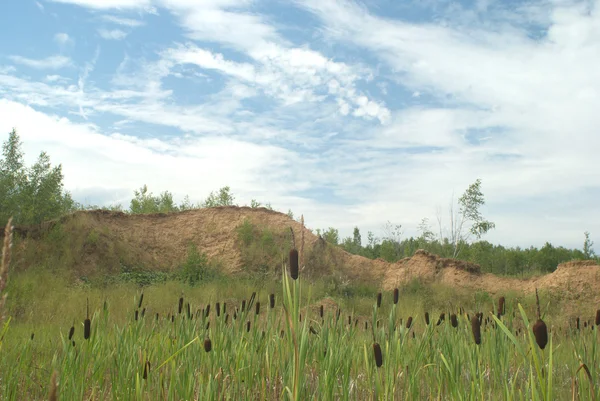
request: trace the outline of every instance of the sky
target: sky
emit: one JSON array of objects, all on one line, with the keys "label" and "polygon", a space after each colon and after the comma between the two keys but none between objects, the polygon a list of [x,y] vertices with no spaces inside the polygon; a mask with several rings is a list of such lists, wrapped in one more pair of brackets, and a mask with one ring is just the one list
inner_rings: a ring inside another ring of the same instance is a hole
[{"label": "sky", "polygon": [[367,230],[384,237],[386,223],[401,224],[404,237],[415,235],[421,219],[428,218],[434,232],[438,232],[438,216],[444,229],[450,226],[449,206],[478,178],[486,200],[482,215],[497,225],[484,239],[507,246],[542,246],[545,242],[582,249],[585,231],[600,245],[600,0],[462,1],[434,0],[19,0],[4,0],[0,6],[0,140],[4,142],[13,127],[20,133],[29,165],[42,150],[49,152],[52,162],[63,166],[65,187],[79,202],[103,205],[121,203],[127,207],[134,190],[146,184],[155,195],[168,189],[178,201],[188,194],[192,201],[202,201],[210,192],[229,185],[237,203],[268,202],[277,210],[303,215],[309,229],[335,227],[346,237],[358,226],[365,242]]}]

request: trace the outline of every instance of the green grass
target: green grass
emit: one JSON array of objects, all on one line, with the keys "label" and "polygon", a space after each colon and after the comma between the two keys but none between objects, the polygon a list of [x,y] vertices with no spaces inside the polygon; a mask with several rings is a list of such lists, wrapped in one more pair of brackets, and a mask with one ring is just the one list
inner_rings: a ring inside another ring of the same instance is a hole
[{"label": "green grass", "polygon": [[[47,399],[51,374],[57,371],[60,400],[84,399],[99,400],[291,399],[298,400],[428,399],[477,400],[538,400],[571,399],[573,388],[580,399],[599,399],[600,361],[597,329],[574,332],[561,314],[559,299],[543,306],[544,318],[550,330],[550,342],[544,351],[539,350],[528,327],[536,309],[532,297],[520,298],[523,308],[507,293],[506,314],[498,323],[490,313],[497,300],[486,293],[465,293],[458,290],[412,282],[400,289],[400,303],[393,305],[391,291],[383,294],[382,308],[375,307],[376,288],[348,286],[342,292],[323,282],[292,281],[284,274],[281,280],[215,279],[193,286],[172,280],[143,287],[143,308],[137,309],[142,288],[131,282],[118,282],[107,287],[72,283],[69,277],[42,270],[13,274],[8,289],[8,311],[12,319],[0,350],[0,392],[2,400]],[[482,345],[474,344],[467,315],[481,310],[490,321],[482,327]],[[234,309],[255,290],[260,304],[260,315],[256,315],[254,306],[233,318]],[[91,312],[91,339],[83,340],[83,326],[88,298]],[[325,319],[319,317],[318,307],[324,297],[331,298],[341,310],[340,319],[336,318],[337,307],[327,302]],[[384,365],[376,368],[372,344],[380,344]],[[181,295],[195,317],[188,320],[185,305],[182,315],[177,312]],[[227,315],[216,316],[215,302],[227,303]],[[450,326],[449,312],[459,314],[459,328]],[[268,309],[268,294],[276,293],[276,309]],[[213,350],[206,353],[203,346],[205,339],[210,338]],[[412,329],[404,328],[408,316],[414,316]],[[446,320],[436,327],[439,313],[446,312]],[[72,341],[66,339],[72,324],[76,330]],[[428,310],[432,323],[426,327],[423,316]],[[211,303],[210,316],[201,312]],[[142,378],[148,361],[147,379]],[[134,320],[134,311],[138,310],[139,318]]]}]

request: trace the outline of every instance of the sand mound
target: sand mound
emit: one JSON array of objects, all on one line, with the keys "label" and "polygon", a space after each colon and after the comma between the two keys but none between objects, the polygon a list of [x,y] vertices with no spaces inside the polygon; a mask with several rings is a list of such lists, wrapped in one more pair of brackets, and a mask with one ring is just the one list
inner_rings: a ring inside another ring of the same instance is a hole
[{"label": "sand mound", "polygon": [[[41,252],[51,252],[40,248],[36,240],[46,235],[52,227],[60,223],[66,233],[65,239],[74,248],[79,247],[83,249],[83,255],[77,262],[77,269],[83,272],[101,269],[109,270],[118,269],[123,258],[150,269],[176,269],[186,257],[189,245],[194,244],[211,258],[221,260],[225,274],[234,274],[242,268],[241,252],[237,232],[238,227],[247,219],[257,226],[269,227],[273,232],[282,232],[292,229],[299,248],[302,229],[301,224],[282,213],[263,208],[235,207],[218,207],[166,214],[130,215],[124,213],[103,211],[86,211],[78,212],[36,227],[16,227],[15,234],[28,238],[20,247],[31,246]],[[472,263],[439,257],[420,249],[412,257],[403,259],[395,263],[389,263],[381,259],[373,260],[347,253],[342,249],[327,243],[320,237],[305,229],[304,233],[305,241],[304,252],[307,276],[317,273],[335,275],[345,281],[369,281],[382,284],[384,289],[390,290],[415,278],[427,282],[437,282],[451,286],[483,290],[493,294],[510,290],[529,292],[539,289],[559,290],[572,299],[583,297],[599,301],[600,267],[593,261],[580,261],[563,263],[551,274],[528,280],[500,277],[490,274],[482,274],[479,266]],[[93,233],[95,241],[80,239],[90,239]],[[109,259],[106,255],[113,255],[114,260]]]}]

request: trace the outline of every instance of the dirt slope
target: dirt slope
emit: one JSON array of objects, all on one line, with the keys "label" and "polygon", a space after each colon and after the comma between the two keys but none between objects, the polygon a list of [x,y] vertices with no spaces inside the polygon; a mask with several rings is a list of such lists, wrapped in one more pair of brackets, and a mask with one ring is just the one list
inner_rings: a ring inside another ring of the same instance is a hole
[{"label": "dirt slope", "polygon": [[[267,226],[275,232],[283,232],[292,228],[299,248],[302,229],[301,224],[284,214],[263,208],[254,209],[246,207],[220,207],[169,214],[131,215],[117,212],[97,211],[78,212],[58,220],[49,222],[40,227],[20,227],[16,229],[17,233],[30,238],[22,245],[36,247],[36,240],[46,235],[53,226],[60,223],[68,233],[66,239],[83,248],[83,257],[78,262],[83,270],[95,270],[117,262],[106,260],[110,250],[117,249],[128,258],[148,268],[174,269],[186,258],[189,243],[193,243],[211,258],[222,260],[225,271],[230,274],[238,272],[242,265],[241,256],[236,229],[247,219],[258,226]],[[326,257],[334,273],[348,280],[365,280],[382,282],[384,289],[388,290],[416,278],[429,282],[438,282],[453,286],[483,290],[494,293],[510,290],[534,291],[536,287],[542,289],[560,289],[574,299],[587,295],[599,301],[600,267],[591,261],[571,262],[559,265],[554,273],[538,278],[527,280],[500,277],[481,273],[479,266],[471,263],[450,259],[445,259],[421,250],[412,257],[391,264],[382,260],[371,260],[345,252],[340,248],[329,245],[324,240],[305,229],[304,234],[305,240],[304,253],[307,264],[315,263]],[[90,241],[93,232],[96,240]]]}]

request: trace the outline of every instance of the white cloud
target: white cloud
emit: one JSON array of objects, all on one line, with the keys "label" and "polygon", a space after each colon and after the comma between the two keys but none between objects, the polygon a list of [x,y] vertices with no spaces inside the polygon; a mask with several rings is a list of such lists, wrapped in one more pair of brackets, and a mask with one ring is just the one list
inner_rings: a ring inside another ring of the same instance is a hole
[{"label": "white cloud", "polygon": [[[117,133],[107,135],[85,125],[75,124],[63,118],[55,118],[36,111],[29,107],[3,99],[0,102],[0,115],[11,115],[11,121],[0,119],[0,132],[8,133],[14,126],[18,131],[24,144],[25,155],[31,158],[43,150],[49,153],[54,163],[62,163],[66,189],[79,193],[98,188],[107,193],[128,192],[128,198],[114,200],[126,203],[134,189],[146,183],[153,192],[172,191],[180,200],[186,194],[197,200],[204,199],[209,192],[225,185],[230,185],[239,197],[250,199],[247,195],[256,191],[267,193],[271,189],[263,178],[272,169],[284,169],[295,159],[288,151],[271,145],[262,146],[238,140],[218,136],[168,142],[157,139],[145,140]],[[204,177],[199,183],[198,176]],[[86,167],[92,165],[93,169]]]},{"label": "white cloud", "polygon": [[54,41],[59,44],[59,45],[64,46],[72,45],[75,41],[66,33],[56,33],[54,36]]},{"label": "white cloud", "polygon": [[132,28],[139,27],[145,25],[144,21],[116,16],[112,15],[104,15],[100,18],[104,21],[119,25],[120,25]]},{"label": "white cloud", "polygon": [[142,9],[151,7],[152,1],[150,0],[50,0],[56,3],[66,3],[86,7],[98,9]]},{"label": "white cloud", "polygon": [[42,59],[32,59],[16,55],[10,56],[9,57],[13,62],[37,69],[60,69],[71,65],[71,59],[67,57],[63,56],[52,56]]},{"label": "white cloud", "polygon": [[104,39],[109,40],[121,40],[127,37],[128,33],[118,29],[109,30],[101,28],[102,29],[98,29],[98,32],[100,36]]}]

